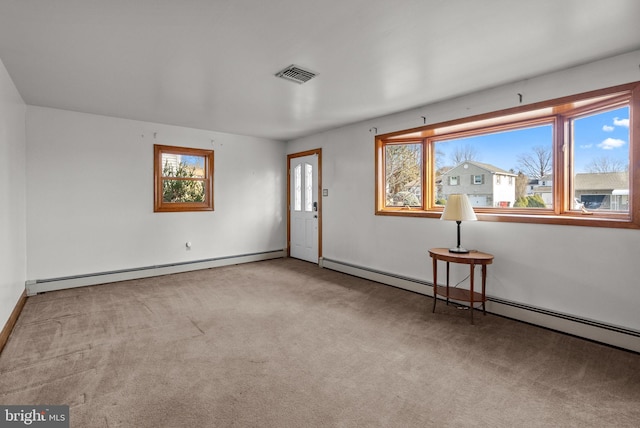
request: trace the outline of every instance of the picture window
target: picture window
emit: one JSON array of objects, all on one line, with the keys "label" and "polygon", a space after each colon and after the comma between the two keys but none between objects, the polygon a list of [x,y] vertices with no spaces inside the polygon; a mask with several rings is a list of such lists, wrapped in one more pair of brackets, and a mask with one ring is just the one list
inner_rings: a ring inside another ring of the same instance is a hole
[{"label": "picture window", "polygon": [[640,104],[640,82],[628,84],[501,111],[376,136],[376,215],[439,217],[449,194],[466,192],[480,220],[616,227],[640,228],[640,187],[631,184],[640,182],[640,172],[630,167],[632,159],[640,159],[640,132],[630,132],[640,124],[640,109],[634,107]]}]

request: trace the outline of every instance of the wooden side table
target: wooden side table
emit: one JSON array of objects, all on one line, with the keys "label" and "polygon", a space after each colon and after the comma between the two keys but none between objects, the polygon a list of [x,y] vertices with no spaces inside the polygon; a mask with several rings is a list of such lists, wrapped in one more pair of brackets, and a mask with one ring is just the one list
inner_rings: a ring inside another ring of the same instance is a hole
[{"label": "wooden side table", "polygon": [[[487,265],[492,263],[494,256],[487,253],[472,251],[468,253],[452,253],[446,248],[431,248],[429,253],[433,261],[433,284],[434,296],[433,313],[435,309],[438,295],[445,296],[448,305],[450,299],[458,301],[469,302],[470,306],[471,325],[473,321],[474,304],[479,301],[482,305],[483,314],[486,315],[485,305],[486,299],[486,277]],[[449,263],[470,264],[470,289],[450,288],[449,285]],[[437,285],[437,260],[446,261],[446,286],[441,286]],[[479,293],[474,291],[474,271],[476,265],[482,265],[482,291]]]}]

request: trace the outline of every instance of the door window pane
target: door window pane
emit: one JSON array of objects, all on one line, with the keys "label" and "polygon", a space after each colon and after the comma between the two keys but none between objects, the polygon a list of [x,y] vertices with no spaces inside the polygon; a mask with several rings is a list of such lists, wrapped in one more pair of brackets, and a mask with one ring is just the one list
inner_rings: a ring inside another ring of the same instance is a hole
[{"label": "door window pane", "polygon": [[299,163],[294,169],[294,211],[302,211],[302,167]]},{"label": "door window pane", "polygon": [[312,189],[313,191],[313,168],[311,164],[305,163],[305,212],[311,212],[312,210],[313,195]]}]

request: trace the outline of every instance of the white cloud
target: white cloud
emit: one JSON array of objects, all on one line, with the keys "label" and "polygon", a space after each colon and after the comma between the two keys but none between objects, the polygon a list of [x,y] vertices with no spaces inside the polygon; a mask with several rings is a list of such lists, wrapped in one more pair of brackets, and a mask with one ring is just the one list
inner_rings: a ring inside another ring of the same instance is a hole
[{"label": "white cloud", "polygon": [[598,144],[598,148],[599,147],[605,150],[612,150],[612,149],[620,147],[626,144],[627,143],[623,140],[611,138],[608,138]]},{"label": "white cloud", "polygon": [[620,119],[616,117],[615,117],[613,121],[614,125],[616,126],[629,127],[629,120],[628,118],[624,119]]},{"label": "white cloud", "polygon": [[608,132],[612,132],[615,128],[614,126],[606,125],[604,125],[602,129],[603,131]]}]

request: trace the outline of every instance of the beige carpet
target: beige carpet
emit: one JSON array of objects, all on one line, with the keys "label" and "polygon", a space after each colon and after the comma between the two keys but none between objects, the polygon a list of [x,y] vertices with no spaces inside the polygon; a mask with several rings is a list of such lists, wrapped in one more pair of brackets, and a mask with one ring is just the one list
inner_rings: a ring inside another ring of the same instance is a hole
[{"label": "beige carpet", "polygon": [[48,293],[29,298],[15,329],[0,358],[0,404],[70,404],[71,427],[597,427],[640,427],[640,355],[490,315],[477,314],[475,327],[469,324],[467,311],[440,304],[435,314],[431,314],[431,298],[320,268],[291,258]]}]

